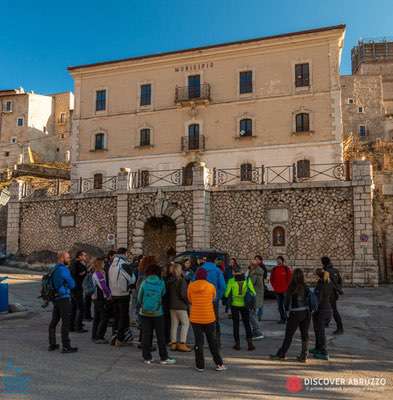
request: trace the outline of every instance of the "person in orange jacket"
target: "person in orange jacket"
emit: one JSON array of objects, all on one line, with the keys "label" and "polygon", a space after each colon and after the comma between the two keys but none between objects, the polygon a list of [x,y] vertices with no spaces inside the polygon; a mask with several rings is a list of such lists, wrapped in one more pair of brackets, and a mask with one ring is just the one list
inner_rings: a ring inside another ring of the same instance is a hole
[{"label": "person in orange jacket", "polygon": [[284,306],[285,294],[287,292],[292,276],[292,272],[290,268],[284,264],[284,258],[281,256],[277,256],[277,265],[273,269],[271,273],[270,280],[271,284],[276,295],[279,313],[280,313],[280,321],[277,322],[285,325],[286,321],[286,314]]},{"label": "person in orange jacket", "polygon": [[204,345],[204,335],[205,335],[214,361],[216,365],[216,371],[222,371],[227,370],[220,355],[215,332],[215,326],[216,318],[214,310],[214,302],[216,298],[216,290],[213,284],[207,282],[207,271],[202,267],[196,271],[196,280],[189,284],[187,293],[189,302],[191,306],[190,315],[190,321],[194,332],[195,342],[194,350],[195,352],[196,370],[203,373],[205,366],[205,362],[203,349]]}]

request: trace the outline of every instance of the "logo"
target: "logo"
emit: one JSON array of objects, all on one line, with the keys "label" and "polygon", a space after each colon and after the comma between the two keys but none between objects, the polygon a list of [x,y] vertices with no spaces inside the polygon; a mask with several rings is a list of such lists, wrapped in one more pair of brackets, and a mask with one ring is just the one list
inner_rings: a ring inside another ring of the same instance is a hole
[{"label": "logo", "polygon": [[15,367],[11,358],[8,358],[4,363],[0,354],[0,360],[1,364],[5,364],[4,369],[0,364],[0,398],[9,399],[21,399],[28,400],[29,398],[31,377],[23,373],[23,368]]},{"label": "logo", "polygon": [[287,390],[292,393],[297,393],[303,390],[304,390],[304,386],[303,381],[304,380],[299,377],[293,376],[287,378],[286,385]]}]

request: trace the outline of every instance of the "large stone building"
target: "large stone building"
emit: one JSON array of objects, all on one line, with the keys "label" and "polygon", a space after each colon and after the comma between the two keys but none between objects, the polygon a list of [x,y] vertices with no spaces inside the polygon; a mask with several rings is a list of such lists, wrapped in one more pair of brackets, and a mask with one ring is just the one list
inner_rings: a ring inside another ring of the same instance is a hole
[{"label": "large stone building", "polygon": [[393,140],[393,43],[386,40],[368,40],[359,42],[352,50],[352,75],[341,76],[343,117],[343,128],[344,134],[353,134],[363,141],[374,142],[379,139],[389,141]]},{"label": "large stone building", "polygon": [[[254,168],[295,165],[300,161],[300,175],[309,175],[309,164],[328,164],[342,161],[342,126],[339,67],[345,27],[341,25],[331,27],[153,55],[72,67],[68,68],[75,81],[75,104],[72,139],[72,178],[90,178],[97,177],[97,181],[116,175],[121,168],[142,171],[143,180],[159,171],[179,169],[192,166],[194,162],[203,162],[208,168],[229,169],[242,169],[240,180]],[[184,172],[190,177],[191,167]]]},{"label": "large stone building", "polygon": [[74,97],[72,93],[68,92],[49,95],[42,95],[31,92],[26,92],[21,88],[13,90],[0,90],[0,170],[10,168],[19,163],[27,163],[31,161],[68,161],[70,154],[69,148]]}]

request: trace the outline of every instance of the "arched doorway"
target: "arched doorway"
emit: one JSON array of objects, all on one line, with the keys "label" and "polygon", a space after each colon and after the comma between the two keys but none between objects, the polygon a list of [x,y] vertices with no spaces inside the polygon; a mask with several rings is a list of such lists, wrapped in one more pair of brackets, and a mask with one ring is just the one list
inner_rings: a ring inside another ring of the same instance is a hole
[{"label": "arched doorway", "polygon": [[152,217],[148,218],[145,224],[144,229],[143,255],[155,256],[156,260],[162,265],[166,264],[176,248],[176,223],[169,217],[164,216],[160,217]]}]

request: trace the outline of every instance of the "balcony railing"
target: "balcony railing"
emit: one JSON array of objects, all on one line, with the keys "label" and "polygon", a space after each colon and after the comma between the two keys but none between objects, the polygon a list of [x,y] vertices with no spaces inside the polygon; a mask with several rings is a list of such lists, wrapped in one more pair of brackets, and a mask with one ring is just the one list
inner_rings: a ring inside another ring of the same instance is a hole
[{"label": "balcony railing", "polygon": [[203,135],[198,135],[200,136],[193,137],[183,136],[181,139],[181,149],[183,152],[196,151],[204,151],[205,149],[205,136]]},{"label": "balcony railing", "polygon": [[131,183],[130,187],[133,189],[148,187],[163,186],[181,186],[183,183],[183,170],[181,167],[180,169],[164,170],[138,170],[131,173]]},{"label": "balcony railing", "polygon": [[211,92],[209,84],[205,83],[197,86],[176,87],[175,98],[175,103],[201,102],[206,102],[210,101],[210,96]]}]

